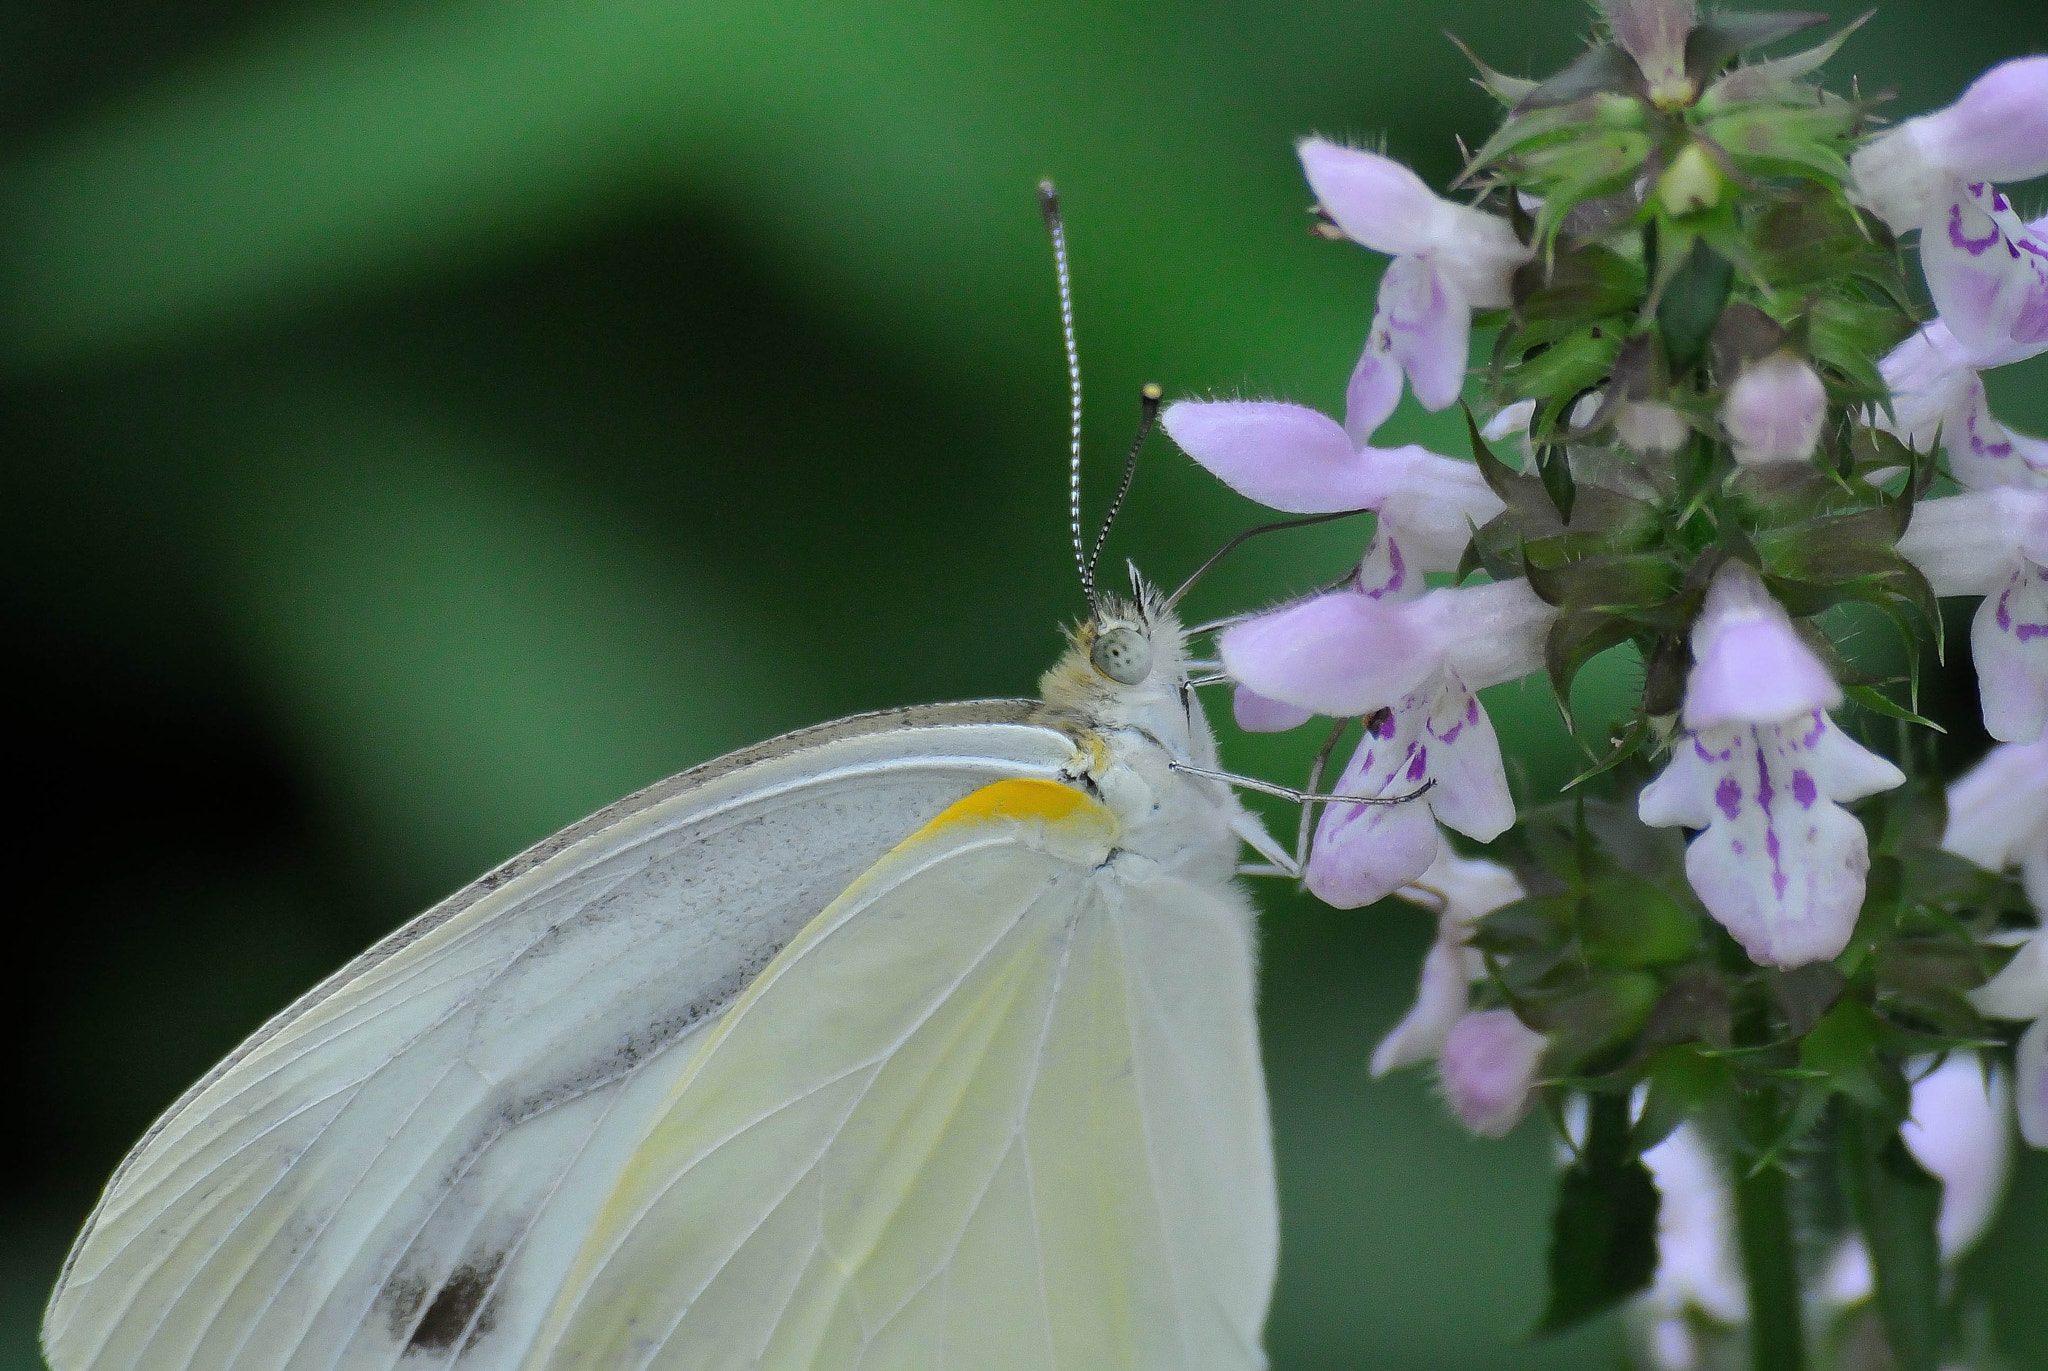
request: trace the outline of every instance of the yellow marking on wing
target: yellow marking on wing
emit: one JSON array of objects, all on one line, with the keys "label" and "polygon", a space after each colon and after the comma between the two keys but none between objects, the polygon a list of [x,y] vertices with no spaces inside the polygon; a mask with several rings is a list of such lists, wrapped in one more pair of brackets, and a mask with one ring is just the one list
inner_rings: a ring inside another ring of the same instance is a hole
[{"label": "yellow marking on wing", "polygon": [[996,782],[978,789],[945,809],[905,842],[917,843],[963,825],[1038,820],[1051,825],[1075,825],[1098,830],[1104,840],[1113,839],[1116,827],[1114,816],[1105,806],[1075,787],[1037,778],[1019,778]]}]

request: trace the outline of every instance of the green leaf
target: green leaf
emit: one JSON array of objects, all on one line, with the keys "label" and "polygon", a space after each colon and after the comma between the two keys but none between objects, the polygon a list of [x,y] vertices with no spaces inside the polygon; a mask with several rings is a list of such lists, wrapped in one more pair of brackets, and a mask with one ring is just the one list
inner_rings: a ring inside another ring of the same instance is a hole
[{"label": "green leaf", "polygon": [[1727,301],[1733,283],[1733,264],[1700,238],[1695,238],[1687,258],[1673,270],[1658,301],[1656,316],[1674,376],[1682,374],[1700,360]]},{"label": "green leaf", "polygon": [[1570,1328],[1613,1307],[1650,1285],[1657,1265],[1656,1231],[1660,1197],[1645,1165],[1631,1153],[1628,1096],[1602,1094],[1590,1099],[1588,1136],[1575,1162],[1561,1178],[1549,1252],[1550,1300],[1535,1333],[1550,1334]]},{"label": "green leaf", "polygon": [[1635,969],[1686,962],[1698,949],[1702,930],[1695,911],[1675,901],[1654,886],[1627,875],[1615,875],[1592,882],[1581,900],[1578,919],[1581,941],[1587,960],[1594,965],[1626,969]]},{"label": "green leaf", "polygon": [[1874,687],[1866,685],[1849,685],[1844,688],[1848,697],[1862,707],[1882,716],[1914,724],[1944,734],[1948,731],[1939,724],[1895,703]]},{"label": "green leaf", "polygon": [[[1516,269],[1511,285],[1516,317],[1525,323],[1535,321],[1569,321],[1576,325],[1608,318],[1632,310],[1644,294],[1646,282],[1641,265],[1600,244],[1586,244],[1559,253],[1549,260],[1537,258]],[[1625,327],[1615,326],[1615,332],[1626,332]]]},{"label": "green leaf", "polygon": [[1656,147],[1649,133],[1627,129],[1616,129],[1575,139],[1570,143],[1535,151],[1519,160],[1523,183],[1545,200],[1536,220],[1537,241],[1548,244],[1570,211],[1583,201],[1628,188]]},{"label": "green leaf", "polygon": [[1572,681],[1588,661],[1601,652],[1627,641],[1636,629],[1626,617],[1598,610],[1563,612],[1553,624],[1545,639],[1545,665],[1553,691],[1568,728],[1574,726],[1570,711],[1570,692]]},{"label": "green leaf", "polygon": [[1842,1110],[1839,1138],[1841,1173],[1850,1206],[1869,1252],[1875,1277],[1876,1299],[1897,1371],[1939,1371],[1942,1268],[1937,1231],[1942,1194],[1941,1182],[1926,1172],[1903,1144],[1891,1119],[1850,1105]]},{"label": "green leaf", "polygon": [[1866,12],[1820,45],[1780,58],[1744,66],[1722,78],[1706,91],[1699,103],[1703,111],[1712,112],[1734,105],[1758,99],[1791,100],[1804,93],[1795,83],[1829,61],[1851,35],[1874,15],[1875,10]]},{"label": "green leaf", "polygon": [[1570,525],[1576,494],[1576,484],[1570,470],[1568,452],[1563,445],[1546,445],[1535,449],[1539,477],[1560,519],[1566,526]]},{"label": "green leaf", "polygon": [[1478,83],[1504,105],[1512,107],[1536,89],[1540,83],[1534,80],[1509,76],[1495,70],[1477,56],[1470,46],[1455,34],[1445,33],[1479,72]]},{"label": "green leaf", "polygon": [[1607,376],[1624,340],[1611,329],[1588,328],[1524,355],[1503,373],[1503,400],[1533,398],[1540,402],[1562,395],[1572,395],[1596,385]]}]

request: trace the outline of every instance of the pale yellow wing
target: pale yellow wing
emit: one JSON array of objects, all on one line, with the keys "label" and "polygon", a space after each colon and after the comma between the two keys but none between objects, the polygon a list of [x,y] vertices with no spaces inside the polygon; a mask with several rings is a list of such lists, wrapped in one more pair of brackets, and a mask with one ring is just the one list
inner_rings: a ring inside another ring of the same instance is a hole
[{"label": "pale yellow wing", "polygon": [[994,784],[957,804],[896,849],[824,911],[748,990],[656,1100],[641,1102],[632,1153],[597,1207],[526,1365],[556,1371],[578,1368],[1237,1368],[1262,1366],[1259,1335],[1273,1275],[1276,1238],[1271,1161],[1254,1023],[1250,912],[1231,887],[1183,881],[1116,847],[1108,810],[1068,786],[1025,779]]},{"label": "pale yellow wing", "polygon": [[1001,777],[1057,775],[1074,746],[1062,733],[1030,723],[1029,704],[992,702],[869,715],[784,738],[680,775],[566,830],[408,925],[274,1020],[165,1113],[116,1174],[75,1248],[45,1316],[45,1350],[57,1371],[383,1371],[454,1367],[487,1371],[519,1365],[600,1202],[618,1180],[645,1121],[732,999],[860,873],[945,806]]}]

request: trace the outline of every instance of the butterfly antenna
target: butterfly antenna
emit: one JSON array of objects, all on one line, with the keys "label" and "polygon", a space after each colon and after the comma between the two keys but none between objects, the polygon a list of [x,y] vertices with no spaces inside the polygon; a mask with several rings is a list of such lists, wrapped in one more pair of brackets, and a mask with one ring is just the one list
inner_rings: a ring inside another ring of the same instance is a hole
[{"label": "butterfly antenna", "polygon": [[1092,611],[1097,602],[1093,578],[1093,559],[1088,556],[1082,529],[1081,483],[1082,457],[1082,386],[1075,327],[1068,256],[1064,227],[1056,188],[1050,180],[1042,180],[1038,187],[1039,204],[1053,247],[1070,392],[1070,462],[1069,483],[1070,529],[1076,565],[1085,597]]},{"label": "butterfly antenna", "polygon": [[1140,453],[1158,417],[1163,393],[1161,386],[1148,382],[1141,389],[1141,418],[1136,434],[1128,451],[1120,485],[1103,521],[1083,572],[1084,586],[1093,586],[1095,570],[1111,527],[1120,512],[1132,486]]},{"label": "butterfly antenna", "polygon": [[1365,508],[1319,514],[1265,524],[1243,531],[1232,538],[1213,554],[1168,597],[1164,607],[1169,611],[1174,609],[1189,590],[1228,554],[1251,539],[1266,534],[1310,526],[1371,512]]}]

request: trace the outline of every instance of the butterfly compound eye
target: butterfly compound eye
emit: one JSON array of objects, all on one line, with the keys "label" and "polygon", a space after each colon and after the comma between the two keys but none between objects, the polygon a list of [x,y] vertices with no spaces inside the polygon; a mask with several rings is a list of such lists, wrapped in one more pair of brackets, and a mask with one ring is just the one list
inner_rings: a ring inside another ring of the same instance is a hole
[{"label": "butterfly compound eye", "polygon": [[1102,633],[1091,648],[1090,659],[1095,669],[1110,680],[1126,685],[1137,685],[1146,679],[1152,667],[1152,650],[1148,639],[1136,630],[1126,627],[1113,627]]}]

